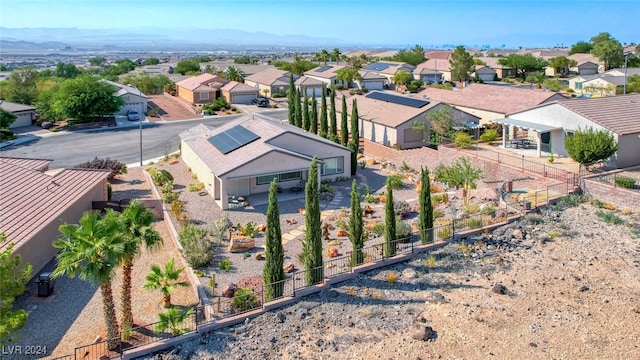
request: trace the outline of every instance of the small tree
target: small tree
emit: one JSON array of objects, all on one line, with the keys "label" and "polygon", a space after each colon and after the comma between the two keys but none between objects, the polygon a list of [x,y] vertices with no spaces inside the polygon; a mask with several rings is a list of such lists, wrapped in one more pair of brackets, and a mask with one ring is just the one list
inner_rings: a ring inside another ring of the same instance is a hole
[{"label": "small tree", "polygon": [[470,190],[476,188],[477,181],[481,179],[483,172],[481,168],[475,168],[467,157],[463,157],[458,159],[452,164],[448,166],[442,164],[437,167],[434,172],[437,179],[448,184],[453,187],[461,188],[465,206],[469,204],[470,198]]},{"label": "small tree", "polygon": [[194,312],[192,307],[180,310],[178,307],[172,306],[164,312],[159,314],[160,322],[156,326],[156,331],[162,332],[166,330],[169,330],[172,336],[178,336],[190,330],[181,326]]},{"label": "small tree", "polygon": [[305,199],[306,203],[305,210],[305,222],[306,226],[305,235],[302,252],[302,260],[304,264],[306,283],[309,285],[321,282],[323,278],[323,271],[321,225],[319,202],[318,173],[318,162],[316,157],[314,157],[309,168],[308,177],[305,190]]},{"label": "small tree", "polygon": [[336,109],[335,98],[335,90],[331,90],[330,103],[330,108],[329,112],[330,120],[329,129],[330,127],[330,132],[329,139],[337,143],[339,143],[337,127]]},{"label": "small tree", "polygon": [[12,139],[15,137],[13,133],[8,127],[16,120],[17,116],[10,112],[4,109],[0,109],[0,141],[7,139]]},{"label": "small tree", "polygon": [[433,211],[433,207],[431,199],[431,194],[429,172],[428,168],[421,168],[420,184],[421,186],[420,192],[419,205],[419,227],[422,244],[427,244],[433,242],[433,226],[434,222]]},{"label": "small tree", "polygon": [[175,258],[171,258],[165,265],[163,270],[156,264],[151,265],[151,272],[146,277],[146,281],[142,288],[154,290],[159,289],[162,295],[164,308],[169,308],[172,306],[171,301],[171,294],[178,286],[183,287],[189,286],[189,283],[179,280],[180,275],[184,270],[184,268],[180,268],[176,269],[174,263]]},{"label": "small tree", "polygon": [[305,92],[302,104],[301,113],[302,111],[302,128],[307,131],[309,131],[311,126],[310,116],[309,112],[308,103],[308,98]]},{"label": "small tree", "polygon": [[322,87],[321,105],[320,112],[321,110],[320,117],[320,136],[326,138],[328,138],[329,128],[327,116],[327,112],[326,91],[324,84]]},{"label": "small tree", "polygon": [[302,106],[301,101],[300,92],[296,90],[294,93],[294,123],[296,127],[302,128],[303,126],[303,119]]},{"label": "small tree", "polygon": [[315,96],[315,92],[314,90],[313,95],[311,102],[310,124],[310,132],[317,135],[318,133],[318,107],[317,100]]},{"label": "small tree", "polygon": [[348,225],[349,227],[347,235],[352,245],[351,264],[355,266],[363,263],[364,257],[362,250],[364,243],[364,234],[363,211],[361,207],[360,196],[357,187],[357,183],[355,178],[352,183],[351,200],[351,211]]},{"label": "small tree", "polygon": [[400,70],[395,74],[391,77],[391,81],[396,84],[401,85],[407,85],[413,78],[412,74],[410,74],[404,70]]},{"label": "small tree", "polygon": [[342,146],[347,146],[348,140],[348,117],[347,110],[346,97],[342,95],[341,117],[340,142]]},{"label": "small tree", "polygon": [[596,130],[590,127],[583,130],[579,129],[570,136],[565,137],[565,148],[568,154],[571,158],[582,166],[589,166],[593,164],[607,160],[617,152],[618,146],[612,133],[606,130]]},{"label": "small tree", "polygon": [[387,189],[385,203],[385,228],[384,237],[385,241],[384,248],[384,257],[388,258],[394,256],[396,252],[396,218],[393,200],[393,190],[387,186]]},{"label": "small tree", "polygon": [[467,52],[463,46],[457,46],[453,53],[451,55],[449,62],[451,69],[451,75],[453,80],[465,81],[470,75],[474,68],[474,60],[472,56]]},{"label": "small tree", "polygon": [[282,282],[285,278],[283,267],[284,259],[284,251],[282,243],[282,239],[277,194],[277,182],[273,178],[269,192],[269,200],[266,217],[265,250],[265,264],[263,268],[263,280],[266,287],[265,301],[282,297],[284,288],[284,284]]},{"label": "small tree", "polygon": [[[32,268],[30,264],[22,264],[20,255],[13,255],[13,243],[9,243],[7,247],[0,252],[0,345],[10,344],[14,338],[13,334],[24,327],[27,321],[28,315],[24,309],[13,309],[13,305],[16,297],[24,293],[25,289],[25,284],[30,280]],[[4,233],[0,233],[0,246],[6,241],[6,237]]]},{"label": "small tree", "polygon": [[288,116],[288,121],[290,125],[296,125],[295,116],[295,108],[296,94],[297,90],[296,90],[292,72],[290,73],[289,80],[289,87],[287,91]]},{"label": "small tree", "polygon": [[213,262],[214,252],[210,242],[207,238],[206,230],[202,227],[192,224],[188,224],[183,226],[179,234],[179,241],[183,248],[183,256],[192,268],[198,268],[210,265]]}]

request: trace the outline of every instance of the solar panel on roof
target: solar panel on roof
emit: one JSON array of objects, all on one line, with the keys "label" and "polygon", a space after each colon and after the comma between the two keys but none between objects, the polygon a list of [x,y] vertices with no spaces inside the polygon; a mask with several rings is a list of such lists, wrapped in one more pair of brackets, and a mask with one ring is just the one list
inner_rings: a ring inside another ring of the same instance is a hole
[{"label": "solar panel on roof", "polygon": [[260,138],[259,136],[240,125],[236,125],[236,126],[212,137],[207,140],[223,154],[227,154],[256,140]]},{"label": "solar panel on roof", "polygon": [[378,62],[365,67],[366,70],[379,71],[381,71],[386,69],[391,65],[387,63]]},{"label": "solar panel on roof", "polygon": [[371,92],[364,97],[376,100],[380,100],[383,101],[397,104],[416,108],[420,108],[430,103],[428,101],[411,98],[390,94],[378,92]]},{"label": "solar panel on roof", "polygon": [[327,70],[332,68],[332,66],[324,66],[319,68],[315,71],[318,72],[323,72]]}]

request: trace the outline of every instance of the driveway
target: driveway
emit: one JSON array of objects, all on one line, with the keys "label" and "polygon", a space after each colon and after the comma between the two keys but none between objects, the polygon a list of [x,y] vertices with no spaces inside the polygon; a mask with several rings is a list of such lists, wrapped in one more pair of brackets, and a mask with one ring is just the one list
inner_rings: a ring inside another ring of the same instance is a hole
[{"label": "driveway", "polygon": [[163,121],[171,121],[188,119],[201,118],[201,114],[193,109],[190,104],[187,104],[174,97],[169,96],[162,94],[164,95],[148,95],[148,101],[149,107],[153,109],[160,108],[159,113],[161,117],[148,117],[150,122]]}]

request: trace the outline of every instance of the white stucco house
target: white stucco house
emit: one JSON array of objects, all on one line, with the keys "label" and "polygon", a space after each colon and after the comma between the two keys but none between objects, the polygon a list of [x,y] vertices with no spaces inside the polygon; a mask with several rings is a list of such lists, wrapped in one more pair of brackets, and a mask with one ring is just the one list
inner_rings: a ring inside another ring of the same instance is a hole
[{"label": "white stucco house", "polygon": [[351,150],[326,139],[275,119],[258,114],[243,116],[214,129],[201,124],[180,134],[182,157],[185,163],[204,185],[208,193],[222,209],[230,209],[230,198],[268,192],[271,181],[275,178],[283,191],[297,186],[308,178],[308,172],[311,161],[316,156],[319,161],[318,181],[333,180],[351,176]]},{"label": "white stucco house", "polygon": [[590,128],[610,131],[616,139],[619,149],[615,156],[609,162],[610,166],[621,168],[640,165],[640,93],[610,97],[583,99],[569,99],[547,103],[522,111],[510,114],[503,119],[497,119],[492,122],[503,125],[503,145],[505,145],[507,131],[514,128],[518,128],[527,130],[529,137],[537,142],[537,155],[541,157],[541,151],[545,146],[548,152],[550,143],[552,153],[564,156],[568,156],[564,143],[565,138],[577,130]]},{"label": "white stucco house", "polygon": [[122,107],[114,114],[119,115],[126,115],[129,110],[137,110],[138,112],[142,112],[146,114],[147,110],[148,103],[148,99],[146,95],[136,88],[131,86],[125,85],[111,81],[107,80],[101,80],[115,87],[116,89],[114,95],[121,98],[124,103]]},{"label": "white stucco house", "polygon": [[16,103],[0,100],[0,108],[11,113],[17,117],[9,127],[10,129],[15,128],[32,125],[34,120],[36,119],[36,108],[33,106]]}]

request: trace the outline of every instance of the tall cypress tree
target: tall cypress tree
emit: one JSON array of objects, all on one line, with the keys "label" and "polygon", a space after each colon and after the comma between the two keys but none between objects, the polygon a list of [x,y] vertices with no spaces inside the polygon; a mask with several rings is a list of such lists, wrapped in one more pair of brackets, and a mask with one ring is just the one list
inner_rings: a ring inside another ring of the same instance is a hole
[{"label": "tall cypress tree", "polygon": [[289,124],[294,125],[295,125],[295,93],[296,91],[293,79],[293,73],[290,73],[289,85],[289,89],[287,91],[288,116],[288,120]]},{"label": "tall cypress tree", "polygon": [[357,189],[357,183],[355,178],[352,183],[351,200],[351,211],[348,224],[349,228],[347,235],[352,245],[351,265],[355,266],[363,263],[364,257],[363,251],[362,251],[364,243],[364,232],[363,211],[361,207],[360,195]]},{"label": "tall cypress tree", "polygon": [[433,225],[434,221],[433,216],[433,208],[431,200],[431,196],[429,172],[428,168],[421,168],[421,185],[419,203],[420,210],[419,211],[419,227],[422,244],[427,244],[433,242]]},{"label": "tall cypress tree", "polygon": [[388,179],[386,185],[387,189],[385,203],[385,229],[384,236],[385,240],[384,247],[384,257],[388,258],[394,256],[396,252],[396,220],[395,213],[393,205],[393,191],[389,183]]},{"label": "tall cypress tree", "polygon": [[342,98],[342,102],[341,123],[341,132],[340,137],[341,141],[340,142],[342,146],[347,146],[348,140],[348,122],[347,111],[346,98],[343,94]]},{"label": "tall cypress tree", "polygon": [[320,136],[324,138],[328,138],[328,131],[329,133],[328,126],[327,112],[326,91],[325,87],[323,84],[322,89],[321,105],[320,122]]},{"label": "tall cypress tree", "polygon": [[315,96],[315,91],[314,91],[311,104],[310,128],[310,132],[315,133],[313,134],[318,134],[318,107],[317,100]]},{"label": "tall cypress tree", "polygon": [[294,105],[295,107],[294,111],[295,115],[295,117],[294,122],[296,127],[302,128],[303,125],[302,116],[301,99],[300,92],[296,90],[294,95],[295,101]]},{"label": "tall cypress tree", "polygon": [[310,116],[308,106],[308,98],[306,94],[307,93],[305,93],[302,104],[302,118],[303,126],[302,128],[307,131],[309,131],[310,127]]},{"label": "tall cypress tree", "polygon": [[329,139],[337,143],[341,143],[337,135],[337,121],[336,117],[335,96],[335,91],[336,90],[332,89],[330,99],[330,110],[329,114],[330,118],[330,132]]},{"label": "tall cypress tree", "polygon": [[265,301],[277,298],[282,297],[284,288],[284,283],[282,282],[285,278],[283,267],[284,261],[284,251],[282,243],[282,239],[279,210],[277,196],[277,181],[274,179],[271,184],[269,192],[269,201],[266,216],[265,249],[265,263],[263,269],[263,280],[266,287]]},{"label": "tall cypress tree", "polygon": [[306,285],[310,285],[322,282],[323,276],[322,241],[321,234],[321,225],[319,201],[318,173],[317,164],[318,164],[317,157],[314,157],[309,168],[308,177],[305,189],[305,198],[306,202],[305,211],[305,238],[303,242],[302,259],[304,264]]},{"label": "tall cypress tree", "polygon": [[357,99],[354,98],[353,101],[352,105],[351,120],[351,140],[355,145],[356,143],[356,149],[359,145],[359,116],[357,106]]}]

